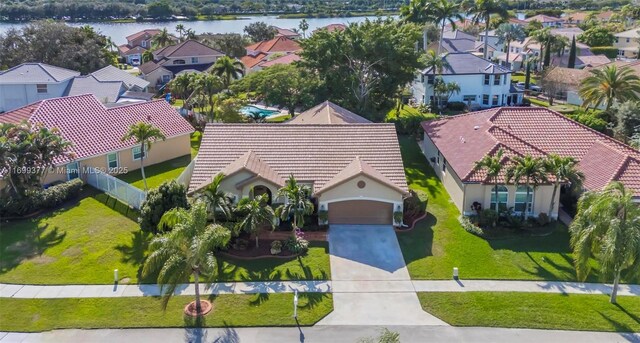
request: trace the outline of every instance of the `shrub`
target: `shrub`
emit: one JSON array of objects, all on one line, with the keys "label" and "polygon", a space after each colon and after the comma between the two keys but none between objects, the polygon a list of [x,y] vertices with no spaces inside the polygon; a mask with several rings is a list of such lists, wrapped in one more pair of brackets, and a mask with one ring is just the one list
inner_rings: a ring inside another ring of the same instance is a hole
[{"label": "shrub", "polygon": [[321,225],[325,225],[327,223],[328,219],[328,211],[326,210],[319,210],[317,214],[319,220]]},{"label": "shrub", "polygon": [[422,133],[421,123],[424,121],[430,120],[434,118],[434,114],[424,113],[410,113],[406,113],[398,118],[394,117],[387,118],[387,122],[390,122],[395,124],[397,132],[400,134],[411,135],[418,135]]},{"label": "shrub", "polygon": [[294,235],[289,238],[285,244],[285,248],[286,248],[293,253],[298,255],[307,252],[309,243],[308,241],[304,239],[304,234],[298,227],[294,231]]},{"label": "shrub", "polygon": [[574,113],[565,115],[569,118],[576,121],[597,131],[601,132],[605,132],[608,126],[607,121],[599,117],[598,113],[594,111],[586,111],[582,109],[577,109]]},{"label": "shrub", "polygon": [[539,213],[538,217],[537,218],[537,224],[541,226],[544,226],[550,223],[550,219],[548,215],[545,213]]},{"label": "shrub", "polygon": [[484,237],[484,231],[470,220],[470,218],[463,215],[462,215],[458,218],[462,227],[468,232],[475,235],[482,237]]},{"label": "shrub", "polygon": [[403,212],[401,211],[395,211],[393,214],[393,219],[396,224],[399,225],[402,223],[404,216]]},{"label": "shrub", "polygon": [[590,50],[594,55],[604,54],[607,58],[613,59],[617,58],[618,54],[618,50],[616,47],[610,46],[602,46],[598,47],[591,47]]},{"label": "shrub", "polygon": [[233,245],[232,246],[233,249],[238,250],[245,250],[247,249],[249,245],[249,241],[245,239],[240,238],[236,238],[236,239]]},{"label": "shrub", "polygon": [[480,212],[479,218],[479,222],[480,226],[485,227],[490,227],[495,225],[497,221],[498,217],[498,215],[495,210],[491,209],[485,209]]},{"label": "shrub", "polygon": [[422,191],[418,191],[410,190],[411,196],[405,199],[403,204],[404,210],[404,217],[409,218],[416,218],[426,212],[427,203],[428,195]]},{"label": "shrub", "polygon": [[186,187],[178,183],[174,180],[163,182],[159,187],[149,191],[145,201],[142,205],[138,221],[143,231],[151,232],[155,233],[158,232],[158,224],[164,213],[173,208],[189,208],[186,193]]},{"label": "shrub", "polygon": [[454,102],[448,102],[447,104],[447,108],[453,111],[462,111],[466,109],[466,104],[463,102],[456,101]]},{"label": "shrub", "polygon": [[280,253],[282,249],[282,242],[278,240],[271,242],[271,247],[270,252],[272,255],[276,255]]},{"label": "shrub", "polygon": [[0,198],[0,216],[4,217],[21,216],[26,215],[44,209],[56,207],[68,200],[78,196],[83,186],[83,181],[79,179],[75,179],[46,188],[28,192],[24,197],[18,198],[13,197],[3,194]]},{"label": "shrub", "polygon": [[522,102],[522,106],[531,106],[531,102],[529,98],[523,98]]}]

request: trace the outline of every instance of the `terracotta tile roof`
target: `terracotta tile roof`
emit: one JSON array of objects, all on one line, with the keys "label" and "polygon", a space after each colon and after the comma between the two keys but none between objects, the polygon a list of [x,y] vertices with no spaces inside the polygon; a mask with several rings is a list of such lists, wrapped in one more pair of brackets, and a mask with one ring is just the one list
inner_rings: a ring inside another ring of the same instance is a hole
[{"label": "terracotta tile roof", "polygon": [[190,192],[205,184],[215,175],[240,159],[250,151],[282,178],[287,178],[291,173],[298,181],[313,182],[314,192],[321,188],[358,157],[392,182],[394,186],[406,192],[407,186],[395,126],[391,124],[370,124],[333,125],[294,125],[272,124],[207,124],[203,135],[202,142],[190,182]]},{"label": "terracotta tile roof", "polygon": [[300,44],[293,40],[283,36],[280,36],[270,40],[258,42],[254,44],[250,45],[246,47],[247,51],[259,51],[267,53],[282,52],[295,52],[301,50]]},{"label": "terracotta tile roof", "polygon": [[[0,115],[0,123],[13,122],[20,118],[25,119],[33,123],[41,123],[50,128],[55,127],[59,129],[63,137],[74,144],[72,150],[79,159],[102,155],[108,152],[125,149],[136,145],[131,141],[123,142],[119,139],[125,134],[129,126],[141,121],[148,122],[149,120],[163,132],[168,138],[193,133],[193,127],[169,104],[163,100],[159,100],[111,108],[107,108],[94,96],[89,94],[48,99]],[[69,161],[65,158],[60,158],[54,163],[63,164]]]},{"label": "terracotta tile roof", "polygon": [[159,29],[147,29],[140,31],[130,35],[126,37],[127,41],[133,40],[138,38],[146,34],[151,35],[149,36],[154,36],[160,33],[162,31]]},{"label": "terracotta tile roof", "polygon": [[292,53],[263,62],[259,65],[263,68],[264,68],[275,65],[284,64],[290,64],[301,60],[301,58],[298,54]]},{"label": "terracotta tile roof", "polygon": [[263,62],[268,55],[268,54],[261,52],[257,52],[259,53],[249,54],[244,56],[240,58],[240,61],[244,64],[246,68],[250,69]]},{"label": "terracotta tile roof", "polygon": [[364,175],[369,177],[396,190],[401,193],[407,193],[406,189],[403,189],[399,187],[388,178],[364,161],[357,155],[356,158],[343,169],[327,182],[324,185],[321,189],[316,190],[315,194],[317,195],[322,193],[358,176]]},{"label": "terracotta tile roof", "polygon": [[276,36],[282,36],[291,38],[295,38],[300,37],[300,34],[292,30],[288,29],[281,28],[277,27],[273,27],[277,30],[277,32]]},{"label": "terracotta tile roof", "polygon": [[318,29],[316,30],[321,30],[323,29],[329,31],[327,32],[332,32],[337,30],[342,31],[344,31],[347,27],[346,25],[338,23],[334,24],[330,24],[325,26]]},{"label": "terracotta tile roof", "polygon": [[425,132],[438,148],[447,162],[464,182],[486,182],[484,173],[473,170],[474,163],[487,154],[493,154],[501,147],[505,149],[507,157],[515,155],[527,155],[540,156],[554,153],[563,156],[571,156],[579,160],[578,167],[586,176],[585,185],[586,189],[599,189],[611,181],[616,180],[624,182],[626,186],[634,189],[636,196],[640,196],[640,152],[614,139],[571,120],[556,112],[543,108],[504,107],[470,113],[422,123]]},{"label": "terracotta tile roof", "polygon": [[221,56],[225,55],[221,52],[211,48],[197,41],[193,40],[185,40],[187,41],[178,44],[172,45],[167,46],[159,49],[153,52],[154,56],[159,59],[164,58],[189,57],[194,56]]},{"label": "terracotta tile roof", "polygon": [[371,121],[337,105],[329,101],[326,101],[308,110],[303,112],[286,122],[286,124],[344,124],[367,123],[371,123]]}]

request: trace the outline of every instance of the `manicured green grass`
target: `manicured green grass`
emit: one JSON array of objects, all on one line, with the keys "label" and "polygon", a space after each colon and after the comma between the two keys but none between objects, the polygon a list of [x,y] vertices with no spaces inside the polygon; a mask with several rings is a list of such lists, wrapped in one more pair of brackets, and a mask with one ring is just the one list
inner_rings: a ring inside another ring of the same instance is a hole
[{"label": "manicured green grass", "polygon": [[[458,222],[459,211],[452,202],[446,190],[429,165],[415,140],[401,136],[400,141],[409,188],[424,191],[429,197],[427,208],[428,216],[411,231],[397,234],[411,277],[417,279],[451,279],[453,266],[460,268],[461,279],[512,279],[535,280],[576,280],[572,254],[569,244],[569,235],[565,226],[561,225],[550,235],[543,237],[519,237],[508,239],[488,241],[466,232]],[[589,276],[589,281],[598,281],[596,269]]]},{"label": "manicured green grass", "polygon": [[424,310],[452,325],[459,326],[503,327],[545,329],[632,332],[640,332],[640,297],[634,296],[624,296],[618,297],[618,305],[610,304],[608,295],[591,295],[501,292],[453,292],[451,293],[418,293],[419,298]]},{"label": "manicured green grass", "polygon": [[531,103],[531,104],[542,107],[546,107],[545,108],[550,106],[548,102],[548,101],[535,98],[531,97],[527,97],[527,98]]},{"label": "manicured green grass", "polygon": [[286,260],[278,258],[267,258],[255,260],[247,260],[228,258],[223,258],[223,263],[218,275],[218,279],[222,281],[259,281],[282,280],[330,280],[330,267],[327,242],[311,242],[309,250],[306,255],[290,260]]},{"label": "manicured green grass", "polygon": [[138,215],[127,207],[103,194],[90,189],[85,191],[78,201],[69,204],[55,211],[30,219],[1,224],[0,233],[0,282],[31,284],[108,284],[113,282],[113,269],[119,269],[120,278],[129,278],[136,283],[139,266],[145,254],[147,240],[135,221],[120,213],[128,213],[133,219]]},{"label": "manicured green grass", "polygon": [[[293,294],[288,294],[222,295],[211,298],[214,310],[199,321],[183,315],[183,307],[194,299],[190,296],[181,296],[171,299],[166,310],[162,312],[159,298],[150,297],[56,299],[24,299],[0,298],[0,322],[0,331],[14,331],[27,332],[74,328],[90,329],[97,328],[172,327],[228,327],[267,326],[296,326],[293,316]],[[332,295],[318,293],[299,293],[298,320],[301,325],[313,325],[333,310]]]},{"label": "manicured green grass", "polygon": [[[183,170],[188,166],[191,161],[191,155],[187,155],[180,157],[156,164],[147,166],[144,167],[147,184],[149,189],[155,188],[165,181],[169,180],[173,180],[179,177]],[[144,183],[140,169],[139,169],[128,172],[127,174],[118,175],[118,178],[140,189],[144,189]],[[195,144],[192,140],[192,154],[193,152],[193,145]]]},{"label": "manicured green grass", "polygon": [[292,117],[289,115],[278,115],[271,118],[266,118],[266,122],[271,123],[280,123],[290,119]]},{"label": "manicured green grass", "polygon": [[[524,73],[517,72],[519,73],[513,73],[511,77],[511,80],[514,82],[525,82],[526,76]],[[531,83],[536,84],[538,81],[538,77],[531,73],[531,75],[530,79]]]},{"label": "manicured green grass", "polygon": [[193,160],[198,153],[200,146],[202,137],[202,133],[198,131],[195,131],[191,136],[190,142],[191,146],[191,157]]}]

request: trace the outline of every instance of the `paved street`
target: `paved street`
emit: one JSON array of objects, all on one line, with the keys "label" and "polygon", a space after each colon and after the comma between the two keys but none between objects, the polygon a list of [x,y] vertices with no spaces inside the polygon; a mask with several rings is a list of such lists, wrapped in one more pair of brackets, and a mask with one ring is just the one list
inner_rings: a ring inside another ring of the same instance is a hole
[{"label": "paved street", "polygon": [[[72,342],[95,343],[133,342],[139,343],[176,342],[205,343],[252,343],[271,342],[284,343],[297,342],[320,343],[355,343],[361,338],[375,336],[383,327],[369,326],[314,326],[316,327],[290,328],[258,328],[180,329],[156,329],[60,330],[41,333],[25,334],[12,333],[8,334],[0,333],[0,343],[43,343]],[[570,331],[463,327],[437,326],[386,326],[390,330],[398,332],[402,343],[448,342],[491,343],[541,343],[565,343],[569,342],[592,343],[623,342],[640,342],[640,334],[628,334]]]}]

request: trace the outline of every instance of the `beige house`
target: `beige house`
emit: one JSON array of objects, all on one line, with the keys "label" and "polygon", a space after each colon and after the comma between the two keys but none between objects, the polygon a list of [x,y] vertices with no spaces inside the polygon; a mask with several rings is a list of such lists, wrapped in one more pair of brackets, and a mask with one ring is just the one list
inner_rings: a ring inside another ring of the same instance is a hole
[{"label": "beige house", "polygon": [[219,173],[226,175],[221,185],[224,191],[234,195],[235,200],[260,194],[268,194],[270,203],[282,203],[288,200],[277,196],[278,189],[284,186],[287,178],[292,174],[297,181],[310,187],[316,211],[328,211],[328,224],[394,224],[393,216],[394,212],[403,210],[403,199],[409,195],[397,137],[394,125],[372,123],[357,115],[333,104],[326,102],[298,115],[293,121],[281,124],[207,124],[190,181],[189,192],[194,194],[210,183],[213,177]]},{"label": "beige house", "polygon": [[632,29],[614,34],[615,40],[613,46],[618,49],[618,57],[623,58],[638,59],[638,52],[640,48],[640,26]]},{"label": "beige house", "polygon": [[[422,146],[424,154],[447,190],[458,209],[466,215],[475,214],[472,205],[477,202],[484,208],[495,208],[496,200],[494,192],[496,186],[483,170],[476,170],[473,165],[487,154],[492,155],[502,148],[505,153],[505,168],[509,166],[511,157],[530,155],[540,158],[552,153],[562,156],[572,156],[578,160],[578,167],[585,175],[584,188],[588,190],[598,190],[615,180],[634,190],[636,198],[640,199],[640,152],[627,146],[622,143],[573,121],[558,113],[544,108],[502,107],[422,123],[425,134]],[[528,202],[526,186],[522,185],[506,184],[503,172],[498,181],[498,199],[504,209],[513,208],[514,212],[535,216],[543,213],[557,219],[560,190],[555,194],[554,208],[549,211],[553,193],[553,185],[546,183],[531,189]],[[525,210],[525,202],[530,203]]]},{"label": "beige house", "polygon": [[159,100],[111,108],[105,107],[95,96],[86,94],[44,100],[0,115],[0,123],[18,123],[25,121],[40,123],[49,128],[56,128],[60,130],[62,137],[72,143],[72,157],[61,157],[55,161],[55,167],[48,172],[43,184],[65,181],[80,177],[84,178],[91,168],[114,175],[121,174],[140,168],[141,151],[139,145],[132,141],[121,142],[121,138],[132,124],[139,122],[149,122],[159,128],[167,138],[163,141],[154,142],[151,149],[145,153],[144,165],[151,165],[190,154],[190,134],[195,130],[173,107],[163,100]]}]

